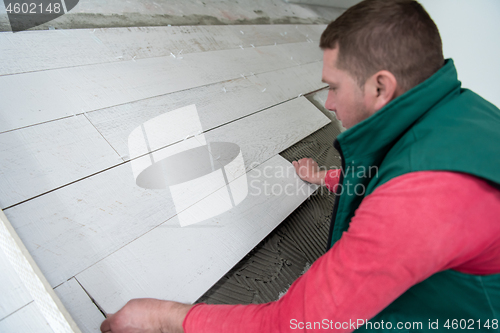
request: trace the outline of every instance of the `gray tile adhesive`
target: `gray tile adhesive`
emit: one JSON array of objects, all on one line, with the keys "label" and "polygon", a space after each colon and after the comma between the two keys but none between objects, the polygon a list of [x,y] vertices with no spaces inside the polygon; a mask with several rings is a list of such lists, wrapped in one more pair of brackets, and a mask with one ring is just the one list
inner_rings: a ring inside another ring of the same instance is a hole
[{"label": "gray tile adhesive", "polygon": [[[283,295],[292,283],[309,268],[311,264],[325,252],[328,233],[335,195],[329,192],[325,187],[321,187],[307,200],[291,214],[270,234],[259,244],[229,272],[201,297],[196,301],[211,304],[239,304],[262,303],[274,301]],[[340,168],[340,158],[337,151],[333,147],[333,141],[341,131],[340,127],[330,112],[324,109],[319,95],[324,95],[324,91],[306,97],[332,119],[331,123],[279,154],[290,162],[306,157],[310,157],[316,160],[320,166],[331,168]]]}]

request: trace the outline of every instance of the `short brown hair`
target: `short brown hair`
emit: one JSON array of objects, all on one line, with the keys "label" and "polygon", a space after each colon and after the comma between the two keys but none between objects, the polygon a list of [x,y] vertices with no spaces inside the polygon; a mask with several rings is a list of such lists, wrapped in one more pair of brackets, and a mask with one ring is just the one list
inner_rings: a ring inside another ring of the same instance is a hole
[{"label": "short brown hair", "polygon": [[400,87],[406,91],[423,82],[443,66],[444,62],[442,50],[442,44],[438,29],[429,15],[417,1],[407,0],[365,0],[351,7],[335,20],[329,24],[320,39],[320,48],[325,49],[339,49],[336,67],[350,73],[362,87],[370,76],[381,70],[387,70],[395,76]]}]

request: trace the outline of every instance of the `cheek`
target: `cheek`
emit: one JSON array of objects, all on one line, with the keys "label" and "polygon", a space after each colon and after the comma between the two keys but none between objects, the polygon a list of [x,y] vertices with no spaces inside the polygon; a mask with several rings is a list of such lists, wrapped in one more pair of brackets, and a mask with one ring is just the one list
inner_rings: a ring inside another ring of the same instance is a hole
[{"label": "cheek", "polygon": [[337,93],[335,94],[336,106],[339,112],[344,112],[349,108],[347,102],[348,102],[348,98],[347,101],[344,95],[340,93]]}]

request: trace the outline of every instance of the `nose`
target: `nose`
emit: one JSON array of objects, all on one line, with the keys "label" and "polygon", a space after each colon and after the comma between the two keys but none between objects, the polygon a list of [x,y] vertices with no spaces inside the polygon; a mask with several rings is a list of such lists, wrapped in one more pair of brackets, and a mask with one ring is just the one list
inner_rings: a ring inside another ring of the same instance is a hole
[{"label": "nose", "polygon": [[334,92],[331,90],[328,91],[327,99],[325,103],[325,108],[331,111],[336,111],[336,106],[334,96]]}]

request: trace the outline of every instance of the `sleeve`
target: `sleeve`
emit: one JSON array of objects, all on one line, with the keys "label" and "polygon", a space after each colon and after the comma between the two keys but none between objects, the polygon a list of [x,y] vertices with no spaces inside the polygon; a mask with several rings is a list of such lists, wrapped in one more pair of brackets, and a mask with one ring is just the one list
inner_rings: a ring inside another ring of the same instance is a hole
[{"label": "sleeve", "polygon": [[471,263],[485,253],[496,259],[494,270],[500,271],[500,224],[495,222],[500,211],[500,194],[485,182],[469,175],[447,172],[428,172],[411,173],[395,178],[378,188],[363,200],[351,222],[349,229],[329,251],[317,260],[307,272],[294,282],[286,294],[279,301],[257,305],[197,305],[190,310],[184,322],[184,328],[186,333],[213,332],[221,333],[230,332],[294,332],[306,329],[333,329],[336,323],[352,323],[338,330],[349,332],[357,328],[358,320],[369,320],[413,285],[442,270],[460,267]]},{"label": "sleeve", "polygon": [[324,183],[326,187],[327,187],[329,191],[335,193],[339,180],[341,171],[341,169],[330,169],[332,170],[328,170],[325,176]]}]

